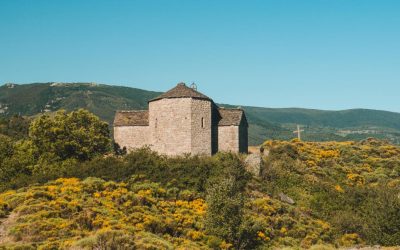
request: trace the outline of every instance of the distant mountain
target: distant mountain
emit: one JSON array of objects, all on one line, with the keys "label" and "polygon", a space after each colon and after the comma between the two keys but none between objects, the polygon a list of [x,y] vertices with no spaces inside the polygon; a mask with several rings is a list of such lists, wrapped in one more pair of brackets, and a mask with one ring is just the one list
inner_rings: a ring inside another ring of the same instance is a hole
[{"label": "distant mountain", "polygon": [[62,108],[69,110],[80,108],[86,108],[109,122],[112,121],[113,116],[116,109],[147,109],[147,100],[160,94],[160,92],[149,91],[126,87],[105,85],[92,83],[33,83],[31,84],[18,85],[12,84],[6,84],[0,87],[0,111],[9,114],[20,113],[24,115],[34,115],[38,113],[53,111]]},{"label": "distant mountain", "polygon": [[[279,109],[244,106],[249,122],[249,136],[250,144],[257,145],[268,139],[290,139],[296,136],[293,131],[299,123],[305,131],[302,136],[304,140],[315,141],[321,141],[334,140],[338,141],[363,139],[367,137],[386,139],[398,144],[400,143],[400,113],[372,110],[358,109],[339,111],[328,111],[293,108]],[[86,108],[108,122],[112,122],[116,110],[139,109],[148,109],[147,101],[162,93],[134,88],[91,83],[36,83],[19,85],[11,83],[0,86],[0,115],[5,116],[16,114],[31,116],[46,112],[51,112],[60,109],[72,110],[79,108]],[[237,106],[221,104],[221,106],[232,107]]]}]

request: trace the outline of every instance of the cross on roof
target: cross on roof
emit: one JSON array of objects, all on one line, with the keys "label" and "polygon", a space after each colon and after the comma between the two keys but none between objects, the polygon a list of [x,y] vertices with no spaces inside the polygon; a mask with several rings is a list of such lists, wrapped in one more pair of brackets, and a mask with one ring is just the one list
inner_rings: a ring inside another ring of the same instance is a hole
[{"label": "cross on roof", "polygon": [[293,133],[297,134],[299,142],[300,140],[301,142],[301,132],[304,132],[304,130],[300,129],[300,125],[297,125],[297,130],[293,131]]}]

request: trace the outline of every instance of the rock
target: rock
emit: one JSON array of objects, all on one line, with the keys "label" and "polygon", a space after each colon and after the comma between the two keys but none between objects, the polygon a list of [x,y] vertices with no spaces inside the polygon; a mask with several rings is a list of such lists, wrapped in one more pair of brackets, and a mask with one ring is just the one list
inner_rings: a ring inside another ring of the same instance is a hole
[{"label": "rock", "polygon": [[260,176],[262,166],[263,162],[262,157],[260,154],[256,153],[252,154],[250,154],[246,157],[245,162],[245,164],[246,170],[256,176]]},{"label": "rock", "polygon": [[278,194],[279,197],[281,201],[292,205],[296,203],[295,202],[293,199],[281,192],[281,193]]}]

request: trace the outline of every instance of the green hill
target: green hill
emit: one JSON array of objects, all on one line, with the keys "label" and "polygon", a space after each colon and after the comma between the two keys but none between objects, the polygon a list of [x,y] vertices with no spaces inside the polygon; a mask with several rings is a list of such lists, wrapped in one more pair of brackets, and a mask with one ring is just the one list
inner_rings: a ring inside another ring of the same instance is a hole
[{"label": "green hill", "polygon": [[[279,109],[244,106],[250,124],[249,133],[250,145],[261,144],[266,139],[291,139],[296,136],[292,132],[299,123],[304,128],[303,139],[307,141],[325,141],[334,140],[339,141],[364,139],[368,137],[374,137],[382,139],[387,139],[396,144],[400,143],[400,114],[384,111],[358,109],[339,111],[327,111],[295,108]],[[36,83],[19,85],[15,84],[5,84],[0,87],[0,115],[5,116],[15,114],[31,116],[44,112],[51,112],[62,108],[68,110],[80,108],[86,108],[108,122],[112,122],[115,110],[136,109],[147,109],[147,101],[161,93],[127,87],[90,83],[51,83]],[[236,105],[222,105],[227,107]]]},{"label": "green hill", "polygon": [[2,109],[5,113],[10,114],[34,115],[46,111],[54,111],[62,108],[69,110],[80,108],[86,108],[108,122],[112,121],[116,109],[143,109],[147,108],[147,100],[160,94],[160,92],[155,92],[126,87],[105,85],[92,83],[32,83],[34,84],[15,85],[7,84],[0,87],[0,105],[2,105]]}]

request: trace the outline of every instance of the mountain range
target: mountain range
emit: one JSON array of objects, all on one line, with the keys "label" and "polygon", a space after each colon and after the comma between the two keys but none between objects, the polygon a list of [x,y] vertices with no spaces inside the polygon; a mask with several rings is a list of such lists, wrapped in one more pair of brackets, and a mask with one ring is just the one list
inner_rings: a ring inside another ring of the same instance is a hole
[{"label": "mountain range", "polygon": [[[400,113],[376,110],[356,109],[337,111],[330,111],[295,108],[269,108],[245,106],[240,106],[245,110],[249,123],[249,144],[257,145],[268,139],[275,139],[288,140],[298,136],[293,132],[300,124],[302,131],[302,139],[308,141],[334,141],[359,140],[371,137],[388,140],[396,144],[400,144]],[[49,82],[45,83],[18,84],[8,83],[0,86],[0,116],[8,116],[16,114],[27,116],[34,116],[42,113],[53,112],[60,109],[72,110],[80,108],[87,109],[111,124],[116,110],[147,109],[147,101],[161,94],[161,92],[151,91],[128,87],[91,83],[65,83]],[[236,107],[239,105],[217,104],[224,107]]]}]

